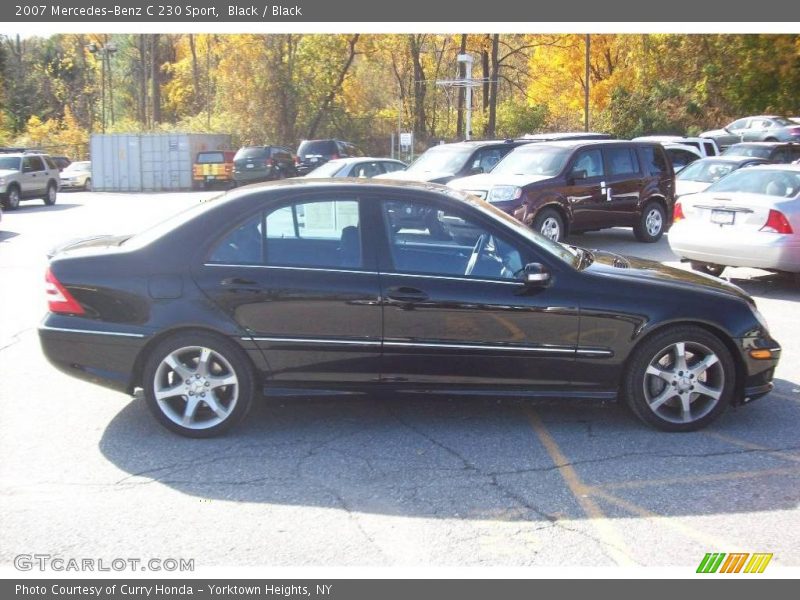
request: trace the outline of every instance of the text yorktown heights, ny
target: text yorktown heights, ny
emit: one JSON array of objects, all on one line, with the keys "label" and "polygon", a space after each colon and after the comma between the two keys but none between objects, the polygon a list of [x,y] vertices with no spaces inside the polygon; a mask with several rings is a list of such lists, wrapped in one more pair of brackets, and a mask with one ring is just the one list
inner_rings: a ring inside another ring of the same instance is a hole
[{"label": "text yorktown heights, ny", "polygon": [[124,584],[96,585],[78,585],[62,584],[34,585],[16,584],[15,589],[16,596],[40,596],[50,594],[55,596],[96,597],[116,595],[139,597],[182,596],[229,596],[240,597],[277,596],[285,598],[319,596],[330,596],[334,590],[332,584],[302,585],[285,585],[257,584],[253,585],[217,584],[194,585],[190,584],[171,585],[159,584],[140,585]]}]

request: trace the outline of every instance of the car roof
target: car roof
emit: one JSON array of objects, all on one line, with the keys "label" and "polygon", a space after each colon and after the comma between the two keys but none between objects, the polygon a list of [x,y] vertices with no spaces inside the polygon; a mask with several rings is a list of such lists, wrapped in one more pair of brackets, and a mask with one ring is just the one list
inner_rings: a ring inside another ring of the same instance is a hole
[{"label": "car roof", "polygon": [[364,162],[372,162],[376,161],[387,162],[393,162],[401,164],[406,164],[401,161],[396,159],[383,157],[345,157],[328,161],[326,164],[350,164]]},{"label": "car roof", "polygon": [[768,159],[759,157],[736,155],[719,155],[717,156],[713,156],[705,157],[697,161],[697,163],[706,162],[717,162],[740,163],[754,161],[764,163],[764,164],[769,163]]},{"label": "car roof", "polygon": [[629,140],[599,139],[584,139],[580,140],[555,140],[532,144],[526,144],[519,149],[525,148],[525,150],[546,147],[555,147],[569,149],[582,147],[603,146],[658,145],[656,142],[640,142]]},{"label": "car roof", "polygon": [[788,145],[786,146],[796,145],[800,145],[795,142],[777,142],[755,141],[749,141],[747,142],[739,142],[732,144],[729,148],[736,146],[743,146],[766,147],[774,147]]},{"label": "car roof", "polygon": [[773,170],[786,171],[800,174],[800,165],[796,164],[780,164],[771,163],[765,164],[755,165],[746,169],[749,173],[750,170]]}]

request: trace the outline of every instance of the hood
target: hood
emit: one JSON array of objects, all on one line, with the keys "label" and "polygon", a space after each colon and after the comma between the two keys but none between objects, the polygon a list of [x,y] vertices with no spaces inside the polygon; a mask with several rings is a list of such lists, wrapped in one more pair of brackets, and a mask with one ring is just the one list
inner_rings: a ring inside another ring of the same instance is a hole
[{"label": "hood", "polygon": [[675,184],[675,191],[676,197],[691,194],[702,192],[712,184],[706,182],[676,179]]},{"label": "hood", "polygon": [[12,175],[19,174],[19,171],[15,170],[0,170],[0,177],[10,176]]},{"label": "hood", "polygon": [[667,266],[657,262],[630,256],[623,256],[604,251],[592,251],[595,261],[587,268],[588,272],[611,275],[628,279],[659,282],[685,288],[736,297],[754,305],[753,299],[743,290],[737,286],[726,281],[712,276]]},{"label": "hood", "polygon": [[456,179],[450,182],[448,186],[458,189],[465,190],[488,190],[495,186],[508,185],[523,187],[536,183],[552,179],[552,176],[536,175],[530,175],[498,174],[489,173],[487,174],[480,174]]},{"label": "hood", "polygon": [[378,175],[374,179],[384,179],[436,183],[446,183],[454,177],[454,174],[440,171],[423,171],[399,171]]},{"label": "hood", "polygon": [[97,235],[79,238],[75,238],[61,243],[50,249],[47,253],[48,260],[57,255],[67,253],[72,253],[89,249],[93,249],[114,247],[117,248],[123,242],[131,237],[130,235],[115,236],[111,235]]}]

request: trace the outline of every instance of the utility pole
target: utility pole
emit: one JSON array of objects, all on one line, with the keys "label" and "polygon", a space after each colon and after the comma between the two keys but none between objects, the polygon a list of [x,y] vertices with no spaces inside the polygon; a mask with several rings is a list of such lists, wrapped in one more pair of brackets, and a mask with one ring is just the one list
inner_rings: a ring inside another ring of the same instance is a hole
[{"label": "utility pole", "polygon": [[[106,69],[108,69],[109,87],[111,86],[111,75],[110,58],[117,50],[116,44],[110,43],[105,44],[92,42],[86,45],[87,50],[94,56],[96,60],[100,60],[101,64],[101,119],[102,133],[106,132],[106,93],[105,89],[106,73]],[[111,109],[112,123],[114,122],[114,114],[112,105]],[[113,90],[110,90],[110,101],[113,102]]]},{"label": "utility pole", "polygon": [[457,61],[465,63],[465,79],[467,84],[465,90],[465,140],[470,140],[472,133],[472,89],[471,85],[472,81],[472,72],[473,58],[469,53],[458,54]]}]

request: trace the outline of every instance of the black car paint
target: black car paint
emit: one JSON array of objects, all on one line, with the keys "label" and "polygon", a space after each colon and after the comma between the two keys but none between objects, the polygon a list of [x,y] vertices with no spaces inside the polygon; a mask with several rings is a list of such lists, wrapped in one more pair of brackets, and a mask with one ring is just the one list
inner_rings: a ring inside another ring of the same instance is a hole
[{"label": "black car paint", "polygon": [[[638,343],[652,332],[679,323],[694,323],[718,334],[730,348],[738,367],[736,403],[767,393],[776,361],[750,359],[748,349],[778,347],[754,316],[750,298],[729,283],[647,261],[595,251],[592,263],[579,270],[546,253],[526,238],[470,205],[480,201],[431,184],[342,180],[328,182],[296,180],[238,190],[148,245],[129,247],[117,237],[71,244],[52,258],[50,270],[87,310],[86,317],[48,313],[38,331],[46,358],[66,373],[128,393],[141,384],[141,367],[149,349],[172,332],[197,329],[218,333],[241,344],[262,378],[267,393],[347,392],[382,389],[452,393],[509,393],[534,396],[615,398],[628,360]],[[524,248],[526,261],[541,262],[552,275],[546,287],[531,287],[522,282],[393,275],[377,200],[419,198],[465,210],[488,227],[500,228]],[[207,264],[208,252],[225,232],[265,206],[305,197],[340,195],[361,198],[362,240],[366,262],[363,269],[349,271]],[[396,294],[397,285],[424,290],[426,298],[408,299]]]}]

